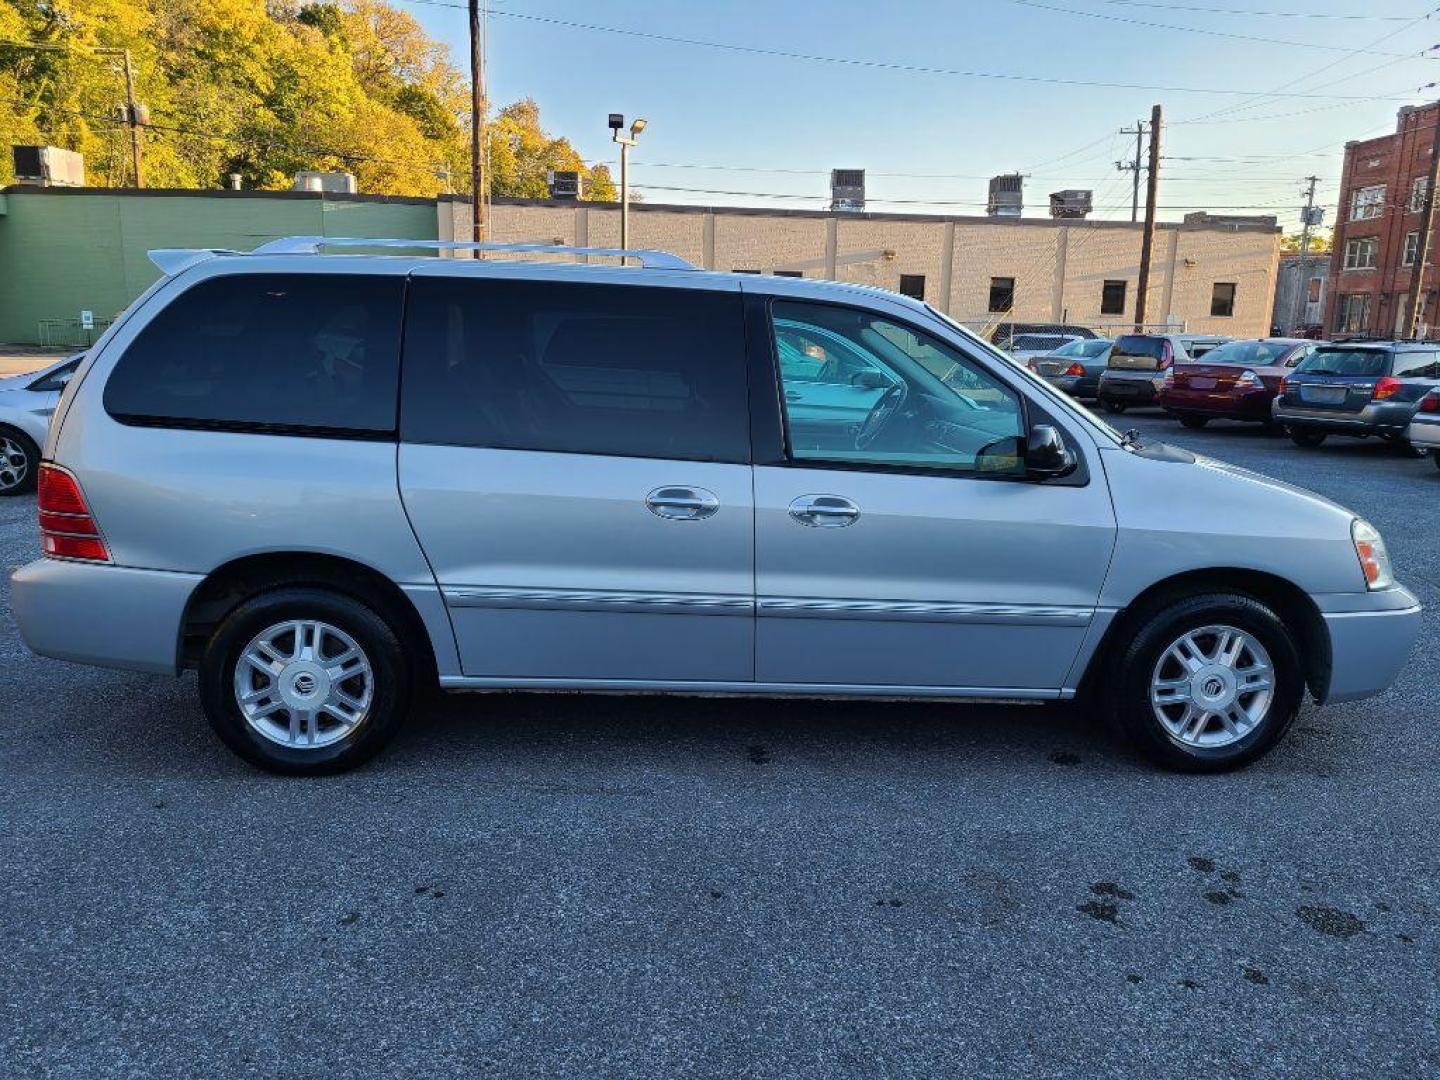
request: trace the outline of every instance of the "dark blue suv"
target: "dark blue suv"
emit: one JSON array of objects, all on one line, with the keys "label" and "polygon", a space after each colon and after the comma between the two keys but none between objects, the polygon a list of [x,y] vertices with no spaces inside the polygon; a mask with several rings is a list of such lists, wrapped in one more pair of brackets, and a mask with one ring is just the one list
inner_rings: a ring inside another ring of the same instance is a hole
[{"label": "dark blue suv", "polygon": [[1273,407],[1274,420],[1285,425],[1295,443],[1303,447],[1319,447],[1330,434],[1379,437],[1409,446],[1405,434],[1422,398],[1440,385],[1440,342],[1383,341],[1321,345],[1284,380]]}]

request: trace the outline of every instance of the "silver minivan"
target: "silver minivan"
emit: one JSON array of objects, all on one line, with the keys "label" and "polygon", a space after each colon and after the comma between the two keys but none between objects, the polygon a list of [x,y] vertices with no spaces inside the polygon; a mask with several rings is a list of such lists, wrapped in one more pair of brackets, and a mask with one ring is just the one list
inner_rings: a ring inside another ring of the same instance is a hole
[{"label": "silver minivan", "polygon": [[61,398],[39,473],[43,558],[14,573],[11,605],[30,648],[45,656],[156,673],[198,669],[199,692],[219,738],[255,765],[292,774],[336,771],[368,759],[397,731],[417,691],[518,689],[1095,702],[1151,759],[1171,768],[1214,771],[1251,761],[1277,743],[1308,693],[1321,703],[1380,693],[1395,679],[1419,631],[1420,605],[1394,578],[1382,539],[1368,523],[1320,497],[1181,450],[1124,436],[923,302],[843,283],[703,272],[665,254],[565,249],[586,263],[437,258],[406,251],[415,242],[294,238],[252,252],[154,252],[164,275],[93,347]]}]

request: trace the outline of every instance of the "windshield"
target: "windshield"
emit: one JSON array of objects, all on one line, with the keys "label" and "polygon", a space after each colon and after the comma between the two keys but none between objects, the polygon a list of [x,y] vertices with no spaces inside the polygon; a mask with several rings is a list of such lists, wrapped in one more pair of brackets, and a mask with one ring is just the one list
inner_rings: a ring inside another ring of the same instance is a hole
[{"label": "windshield", "polygon": [[1298,365],[1294,371],[1299,374],[1371,377],[1384,375],[1388,356],[1385,351],[1372,349],[1345,349],[1333,348],[1319,348],[1309,357]]},{"label": "windshield", "polygon": [[1214,348],[1204,354],[1204,364],[1230,364],[1242,366],[1267,366],[1276,364],[1295,346],[1291,343],[1278,343],[1259,341],[1237,341],[1224,344]]},{"label": "windshield", "polygon": [[1103,339],[1078,339],[1064,345],[1054,351],[1056,356],[1091,358],[1099,355],[1109,348],[1111,343]]}]

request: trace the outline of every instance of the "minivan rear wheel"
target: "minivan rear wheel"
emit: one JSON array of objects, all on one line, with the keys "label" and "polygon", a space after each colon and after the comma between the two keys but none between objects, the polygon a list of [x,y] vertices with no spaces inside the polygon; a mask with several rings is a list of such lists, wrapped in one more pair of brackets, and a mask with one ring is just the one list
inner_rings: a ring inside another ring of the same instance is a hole
[{"label": "minivan rear wheel", "polygon": [[1265,604],[1242,594],[1218,593],[1184,597],[1146,615],[1114,659],[1106,702],[1108,715],[1141,752],[1162,766],[1182,771],[1211,772],[1241,767],[1266,753],[1288,731],[1303,699],[1305,680],[1298,649],[1285,623]]},{"label": "minivan rear wheel", "polygon": [[40,452],[35,443],[24,433],[15,429],[0,427],[0,496],[20,495],[34,490],[37,483]]},{"label": "minivan rear wheel", "polygon": [[411,696],[413,666],[394,629],[374,610],[342,594],[311,587],[286,587],[245,601],[223,620],[207,644],[200,663],[200,690],[206,714],[218,736],[237,754],[264,770],[289,774],[319,774],[343,771],[367,761],[389,741],[406,713]]}]

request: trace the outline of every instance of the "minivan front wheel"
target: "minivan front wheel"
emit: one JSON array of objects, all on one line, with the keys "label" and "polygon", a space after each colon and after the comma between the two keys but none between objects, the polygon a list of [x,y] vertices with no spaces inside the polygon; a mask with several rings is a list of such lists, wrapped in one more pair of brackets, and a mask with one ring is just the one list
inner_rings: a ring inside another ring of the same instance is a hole
[{"label": "minivan front wheel", "polygon": [[313,587],[286,587],[244,602],[221,623],[206,647],[200,666],[200,689],[206,713],[217,734],[235,753],[265,770],[293,774],[333,773],[357,766],[378,752],[392,737],[409,705],[412,675],[410,660],[393,629],[377,612],[347,596]]},{"label": "minivan front wheel", "polygon": [[1142,753],[1163,766],[1184,771],[1220,771],[1244,765],[1263,755],[1283,736],[1297,713],[1303,697],[1305,681],[1299,653],[1289,629],[1271,609],[1254,598],[1238,594],[1218,593],[1186,597],[1148,615],[1119,653],[1109,681],[1108,707],[1112,718]]}]

